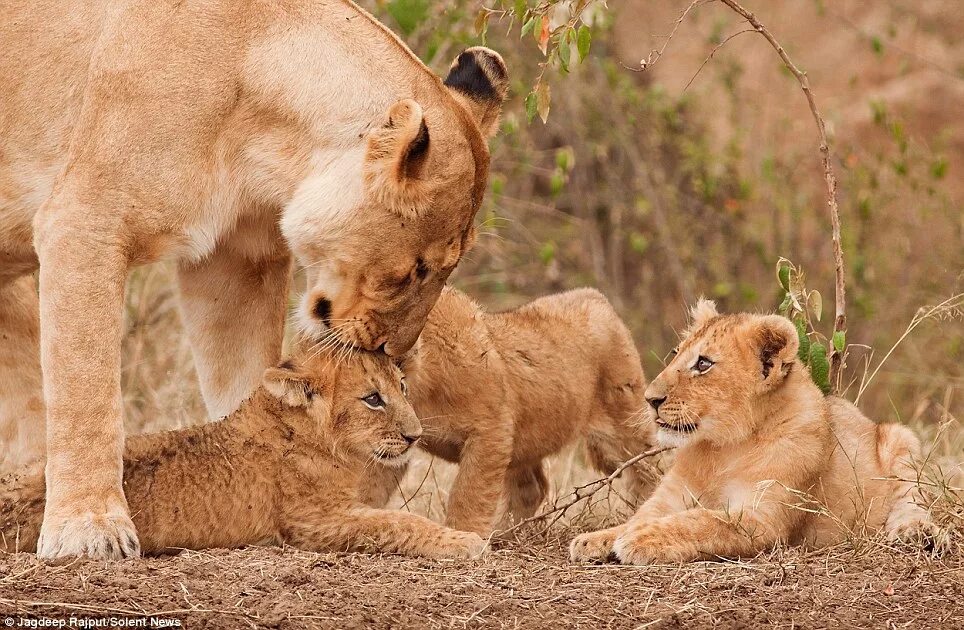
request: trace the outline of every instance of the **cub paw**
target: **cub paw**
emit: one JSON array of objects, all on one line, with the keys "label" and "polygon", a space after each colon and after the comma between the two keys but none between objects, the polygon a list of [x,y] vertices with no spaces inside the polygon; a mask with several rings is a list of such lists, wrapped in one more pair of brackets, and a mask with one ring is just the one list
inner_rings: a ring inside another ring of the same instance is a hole
[{"label": "cub paw", "polygon": [[618,536],[613,544],[613,550],[616,556],[622,564],[643,565],[667,563],[676,563],[696,559],[695,548],[691,550],[687,549],[674,537],[669,537],[655,527],[645,527],[629,530]]},{"label": "cub paw", "polygon": [[487,547],[487,541],[477,534],[470,532],[466,532],[454,531],[449,543],[440,550],[436,557],[456,559],[472,559],[480,557]]},{"label": "cub paw", "polygon": [[906,545],[925,549],[939,555],[948,550],[951,545],[951,536],[948,530],[927,519],[922,518],[908,521],[897,526],[889,533],[889,538],[893,541]]},{"label": "cub paw", "polygon": [[82,515],[64,518],[50,517],[45,518],[42,525],[37,547],[37,555],[42,558],[49,559],[84,556],[100,560],[117,560],[140,556],[140,547],[133,522],[127,514],[101,514],[87,513]]},{"label": "cub paw", "polygon": [[582,534],[573,539],[569,546],[570,560],[576,563],[595,562],[602,563],[608,561],[613,554],[613,546],[620,530],[608,529]]}]

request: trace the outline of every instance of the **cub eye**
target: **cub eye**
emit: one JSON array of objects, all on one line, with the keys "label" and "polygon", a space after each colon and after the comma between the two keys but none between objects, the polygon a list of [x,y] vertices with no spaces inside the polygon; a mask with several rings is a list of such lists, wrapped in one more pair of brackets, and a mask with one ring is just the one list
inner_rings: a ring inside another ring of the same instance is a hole
[{"label": "cub eye", "polygon": [[696,362],[693,367],[693,369],[702,374],[708,371],[715,363],[711,360],[703,356],[699,356]]},{"label": "cub eye", "polygon": [[401,391],[405,397],[408,397],[408,388],[407,383],[404,377],[403,377],[400,382]]},{"label": "cub eye", "polygon": [[370,408],[375,409],[381,409],[385,407],[385,403],[381,396],[379,392],[376,391],[360,399],[364,404]]}]

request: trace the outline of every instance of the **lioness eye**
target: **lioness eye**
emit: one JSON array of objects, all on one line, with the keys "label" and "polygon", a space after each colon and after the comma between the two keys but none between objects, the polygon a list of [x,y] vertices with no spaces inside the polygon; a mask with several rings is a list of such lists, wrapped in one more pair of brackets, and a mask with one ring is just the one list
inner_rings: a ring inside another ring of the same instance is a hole
[{"label": "lioness eye", "polygon": [[696,371],[700,373],[704,373],[710,369],[714,364],[714,362],[706,357],[700,355],[693,367]]},{"label": "lioness eye", "polygon": [[405,378],[402,378],[400,382],[401,392],[402,390],[403,395],[407,397],[408,395],[408,387]]},{"label": "lioness eye", "polygon": [[384,401],[380,395],[380,393],[376,391],[360,399],[367,406],[373,409],[381,409],[385,407]]}]

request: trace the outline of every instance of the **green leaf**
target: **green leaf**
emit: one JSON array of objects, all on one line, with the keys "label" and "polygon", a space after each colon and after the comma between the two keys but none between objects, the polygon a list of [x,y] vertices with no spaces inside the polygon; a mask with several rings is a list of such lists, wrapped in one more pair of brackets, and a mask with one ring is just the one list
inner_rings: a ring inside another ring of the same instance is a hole
[{"label": "green leaf", "polygon": [[571,58],[571,51],[566,34],[565,33],[559,37],[558,52],[562,68],[564,72],[569,72],[569,65]]},{"label": "green leaf", "polygon": [[552,241],[548,241],[540,249],[539,256],[542,262],[547,265],[556,257],[556,244]]},{"label": "green leaf", "polygon": [[806,328],[806,321],[801,317],[799,317],[793,322],[797,330],[799,343],[798,357],[804,364],[808,364],[810,355],[810,348],[811,344]]},{"label": "green leaf", "polygon": [[884,48],[883,43],[879,37],[873,36],[871,39],[871,46],[874,53],[879,56],[882,56]]},{"label": "green leaf", "polygon": [[826,394],[830,392],[829,373],[829,364],[826,347],[821,342],[815,342],[811,344],[810,353],[810,358],[809,365],[811,376],[815,384]]},{"label": "green leaf", "polygon": [[790,266],[786,264],[782,264],[778,269],[778,279],[782,288],[786,291],[790,291]]},{"label": "green leaf", "polygon": [[583,24],[578,30],[577,39],[577,45],[580,61],[584,60],[590,51],[591,43],[591,31],[589,27]]},{"label": "green leaf", "polygon": [[530,124],[538,112],[538,98],[534,90],[528,94],[525,100],[525,107],[527,119]]},{"label": "green leaf", "polygon": [[534,17],[532,17],[524,23],[522,28],[520,38],[523,38],[532,31],[536,20]]},{"label": "green leaf", "polygon": [[843,353],[846,346],[846,333],[843,331],[834,331],[832,338],[832,343],[834,348],[837,353]]},{"label": "green leaf", "polygon": [[790,294],[786,292],[784,299],[781,303],[777,311],[786,316],[788,312],[792,302],[792,298]]},{"label": "green leaf", "polygon": [[516,0],[514,7],[514,13],[517,18],[521,19],[524,15],[527,9],[527,4],[526,0]]},{"label": "green leaf", "polygon": [[562,191],[566,181],[565,175],[558,169],[556,169],[551,176],[550,181],[550,191],[552,196],[555,197],[559,195]]}]

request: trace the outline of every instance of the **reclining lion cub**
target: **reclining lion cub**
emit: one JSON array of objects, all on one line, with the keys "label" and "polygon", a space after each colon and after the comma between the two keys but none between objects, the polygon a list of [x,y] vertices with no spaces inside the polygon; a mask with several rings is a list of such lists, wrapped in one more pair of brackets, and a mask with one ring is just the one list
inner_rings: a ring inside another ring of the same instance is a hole
[{"label": "reclining lion cub", "polygon": [[[466,295],[446,288],[434,308],[413,353],[402,362],[412,402],[426,429],[420,445],[432,454],[460,465],[447,505],[447,526],[488,536],[495,526],[501,500],[505,499],[505,514],[517,520],[534,514],[549,489],[542,462],[578,438],[585,438],[590,464],[608,474],[631,456],[648,449],[655,439],[652,425],[636,416],[644,404],[645,381],[638,354],[628,331],[603,294],[588,288],[545,297],[505,313],[486,313]],[[375,466],[369,491],[372,505],[385,505],[396,485],[396,469]],[[645,464],[626,470],[632,493],[641,499],[649,493],[655,476]]]},{"label": "reclining lion cub", "polygon": [[[171,548],[237,547],[248,544],[283,542],[308,550],[389,552],[438,558],[467,558],[481,553],[485,542],[475,534],[451,530],[411,513],[373,509],[358,502],[358,477],[372,459],[388,466],[403,465],[423,430],[401,390],[401,373],[386,356],[361,352],[339,362],[332,352],[319,352],[266,370],[262,386],[235,412],[221,421],[186,429],[128,439],[124,459],[124,485],[143,550],[156,553]],[[30,551],[36,549],[45,498],[43,473],[7,479],[0,486],[0,549]]]},{"label": "reclining lion cub", "polygon": [[893,538],[922,538],[936,532],[927,512],[914,502],[915,485],[904,480],[917,478],[911,462],[919,457],[919,441],[908,428],[895,424],[876,425],[845,399],[823,396],[797,358],[799,340],[792,322],[780,316],[743,314],[720,316],[712,302],[701,301],[694,310],[694,322],[671,362],[645,392],[661,443],[677,447],[675,462],[652,495],[626,524],[576,537],[569,548],[573,561],[604,560],[614,553],[621,563],[634,564],[689,561],[718,557],[751,556],[781,543],[821,546],[840,541],[854,531],[883,530]]}]

